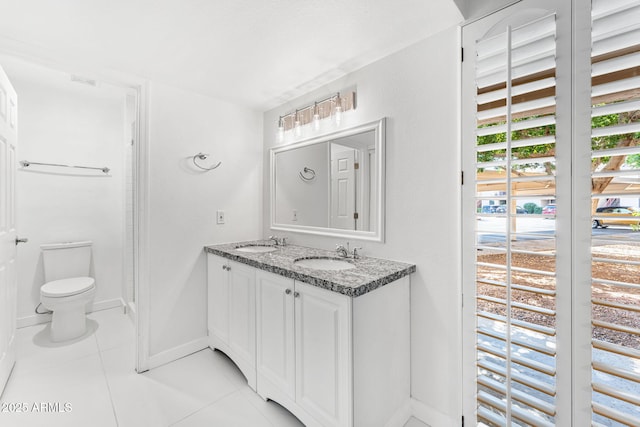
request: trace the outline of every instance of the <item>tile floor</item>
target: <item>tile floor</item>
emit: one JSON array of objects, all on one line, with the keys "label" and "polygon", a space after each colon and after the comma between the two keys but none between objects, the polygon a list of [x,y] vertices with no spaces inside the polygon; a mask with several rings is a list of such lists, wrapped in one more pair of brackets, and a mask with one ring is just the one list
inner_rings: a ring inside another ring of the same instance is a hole
[{"label": "tile floor", "polygon": [[[303,426],[300,422],[286,410],[275,403],[264,401],[248,387],[244,378],[232,362],[221,353],[207,349],[142,374],[134,373],[134,328],[128,317],[119,309],[112,309],[89,314],[89,331],[85,336],[64,345],[54,345],[47,339],[49,324],[17,329],[17,362],[0,402],[4,404],[26,405],[27,412],[0,412],[0,426],[13,427],[48,426],[81,427],[89,426],[148,427],[180,426],[271,427]],[[412,418],[405,427],[426,427]]]}]

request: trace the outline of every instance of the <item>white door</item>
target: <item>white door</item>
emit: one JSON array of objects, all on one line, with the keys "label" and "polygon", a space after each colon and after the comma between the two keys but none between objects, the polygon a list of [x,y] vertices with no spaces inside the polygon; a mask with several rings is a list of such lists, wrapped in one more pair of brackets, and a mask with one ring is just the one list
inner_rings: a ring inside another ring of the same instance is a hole
[{"label": "white door", "polygon": [[15,197],[16,148],[17,140],[17,98],[16,93],[4,72],[0,66],[0,394],[2,393],[15,362],[15,341],[17,288],[16,267]]},{"label": "white door", "polygon": [[[295,357],[294,334],[294,280],[289,278],[262,271],[257,271],[256,282],[257,350],[257,366],[258,374],[268,380],[285,393],[291,400],[295,400]],[[258,387],[260,392],[260,381]]]},{"label": "white door", "polygon": [[335,153],[332,151],[331,168],[331,222],[330,227],[335,228],[353,230],[357,229],[355,215],[356,211],[355,178],[355,150],[351,149]]},{"label": "white door", "polygon": [[350,342],[351,324],[351,301],[349,297],[296,281],[294,298],[295,302],[296,370],[296,403],[323,425],[340,426],[348,426],[352,424],[352,371],[350,367],[352,358]]}]

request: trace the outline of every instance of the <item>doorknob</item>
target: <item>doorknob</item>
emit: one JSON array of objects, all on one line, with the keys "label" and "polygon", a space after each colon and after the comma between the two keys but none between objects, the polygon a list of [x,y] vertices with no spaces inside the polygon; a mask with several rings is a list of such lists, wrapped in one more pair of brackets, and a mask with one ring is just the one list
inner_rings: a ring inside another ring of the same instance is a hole
[{"label": "doorknob", "polygon": [[20,238],[16,237],[15,242],[16,245],[20,243],[26,243],[28,242],[28,238]]}]

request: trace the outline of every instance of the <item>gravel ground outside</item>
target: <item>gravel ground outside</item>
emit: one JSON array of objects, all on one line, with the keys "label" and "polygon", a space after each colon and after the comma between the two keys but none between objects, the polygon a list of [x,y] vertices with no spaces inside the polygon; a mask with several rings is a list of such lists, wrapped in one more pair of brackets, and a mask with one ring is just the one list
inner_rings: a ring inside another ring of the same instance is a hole
[{"label": "gravel ground outside", "polygon": [[[543,255],[553,253],[552,240],[523,242],[517,248],[537,252],[542,255],[512,254],[512,265],[516,267],[553,272],[555,268],[555,258]],[[640,266],[622,263],[592,262],[592,278],[636,284],[640,284]],[[620,304],[640,306],[640,289],[626,288],[611,285],[596,283],[591,288],[592,298]],[[626,261],[640,261],[640,242],[618,243],[603,242],[592,247],[592,257],[597,258],[605,258]],[[636,311],[597,305],[593,305],[592,318],[599,321],[637,328],[640,324],[640,314]],[[512,275],[512,283],[537,289],[549,291],[555,290],[556,283],[553,277],[514,271]],[[597,327],[593,329],[593,337],[612,343],[640,349],[640,336]],[[555,297],[524,291],[512,291],[512,300],[520,303],[551,310],[555,310]],[[520,309],[513,309],[514,318],[549,327],[555,327],[555,317]],[[499,298],[505,298],[506,290],[500,287],[484,284],[478,284],[478,294]],[[505,273],[497,269],[480,266],[478,270],[478,276],[504,282]],[[505,264],[506,256],[498,252],[479,255],[477,261],[492,264]],[[504,315],[504,308],[492,303],[478,301],[478,309]]]}]

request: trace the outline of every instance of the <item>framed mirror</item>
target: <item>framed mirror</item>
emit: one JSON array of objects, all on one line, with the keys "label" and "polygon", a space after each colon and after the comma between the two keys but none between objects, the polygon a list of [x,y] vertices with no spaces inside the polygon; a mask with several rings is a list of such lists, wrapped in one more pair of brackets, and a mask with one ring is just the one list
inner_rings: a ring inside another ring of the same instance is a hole
[{"label": "framed mirror", "polygon": [[383,242],[384,238],[384,200],[385,118],[377,121],[284,146],[272,148],[270,152],[271,198],[271,229]]}]

